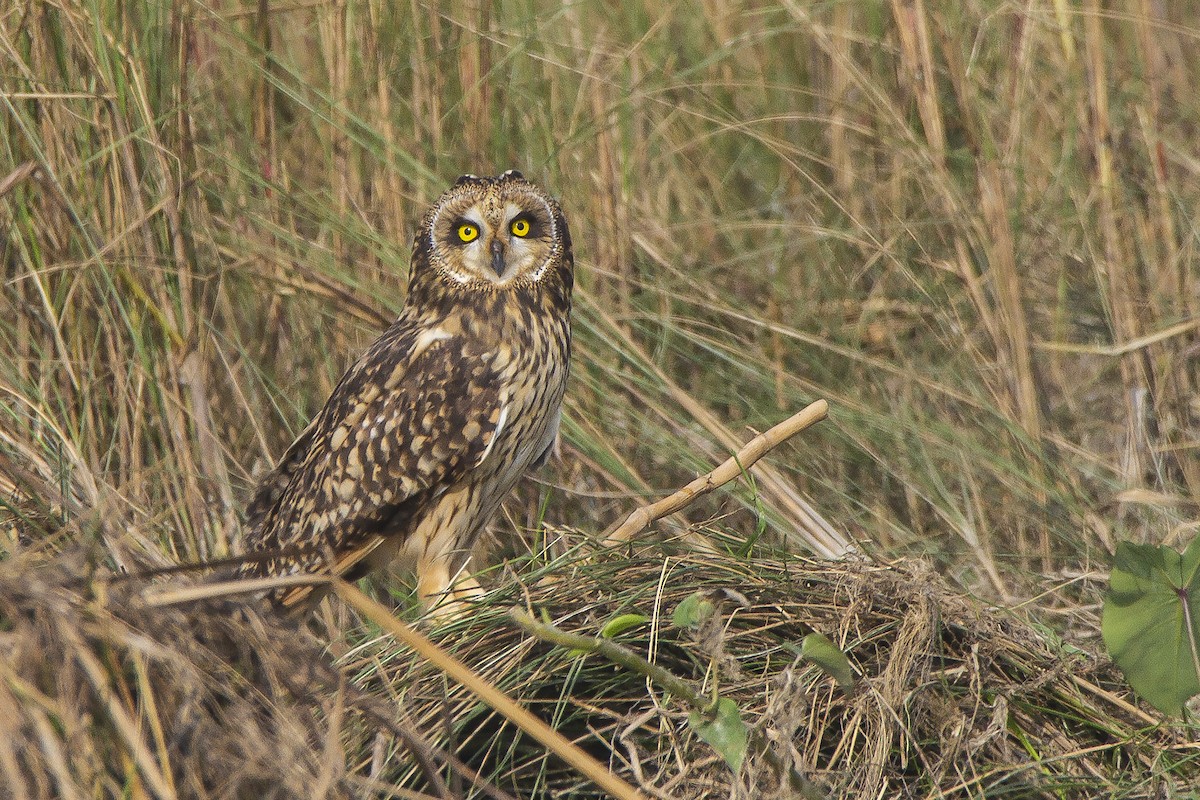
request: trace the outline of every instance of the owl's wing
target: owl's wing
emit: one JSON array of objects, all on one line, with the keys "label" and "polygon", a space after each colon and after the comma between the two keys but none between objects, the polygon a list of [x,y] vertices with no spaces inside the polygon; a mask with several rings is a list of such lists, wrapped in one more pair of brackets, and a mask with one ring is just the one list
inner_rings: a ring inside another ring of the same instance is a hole
[{"label": "owl's wing", "polygon": [[[402,318],[378,339],[342,379],[322,410],[285,456],[256,495],[255,501],[275,498],[249,535],[251,550],[277,554],[248,572],[277,575],[333,569],[336,575],[350,572],[394,531],[399,531],[425,500],[435,497],[485,460],[507,417],[508,395],[495,360],[498,355],[440,328]],[[311,592],[301,586],[282,598],[290,606]]]},{"label": "owl's wing", "polygon": [[314,419],[289,447],[276,466],[261,478],[247,507],[245,529],[252,531],[260,527],[267,514],[277,503],[310,450],[318,420]]}]

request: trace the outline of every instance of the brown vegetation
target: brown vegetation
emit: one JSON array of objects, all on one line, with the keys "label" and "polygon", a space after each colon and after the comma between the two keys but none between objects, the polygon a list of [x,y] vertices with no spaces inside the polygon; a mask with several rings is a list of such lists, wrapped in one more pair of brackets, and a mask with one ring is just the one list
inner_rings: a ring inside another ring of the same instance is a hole
[{"label": "brown vegetation", "polygon": [[[583,780],[508,734],[443,677],[377,638],[359,617],[335,602],[307,632],[228,604],[150,609],[120,573],[218,559],[236,551],[241,509],[255,477],[313,414],[349,361],[399,308],[410,235],[419,212],[456,174],[518,168],[556,192],[571,217],[579,262],[576,350],[561,462],[517,496],[496,528],[506,562],[486,611],[440,640],[636,781],[685,797],[768,790],[775,779],[755,758],[737,779],[681,722],[684,710],[626,671],[532,644],[505,616],[512,604],[544,609],[565,628],[590,633],[627,608],[658,620],[626,642],[699,686],[718,679],[784,756],[841,792],[929,797],[1149,797],[1185,793],[1195,781],[1195,726],[1156,723],[1094,654],[1096,602],[1116,540],[1176,543],[1194,535],[1198,491],[1200,272],[1196,267],[1198,37],[1183,0],[1129,4],[964,2],[703,3],[693,9],[649,3],[477,4],[464,13],[378,1],[229,4],[18,0],[0,8],[0,718],[0,793],[23,797],[409,796],[408,790],[482,797],[486,786],[530,796]],[[616,521],[723,461],[745,440],[820,396],[831,418],[733,484],[662,522],[653,546],[583,566],[573,548]],[[706,585],[747,596],[722,635],[695,640],[663,621],[680,599]],[[821,630],[848,650],[861,682],[848,697],[792,653],[798,636]],[[947,580],[914,567],[798,562],[833,537],[851,541],[875,564],[918,555]],[[475,729],[495,738],[445,759]],[[722,558],[677,545],[703,538]]]}]

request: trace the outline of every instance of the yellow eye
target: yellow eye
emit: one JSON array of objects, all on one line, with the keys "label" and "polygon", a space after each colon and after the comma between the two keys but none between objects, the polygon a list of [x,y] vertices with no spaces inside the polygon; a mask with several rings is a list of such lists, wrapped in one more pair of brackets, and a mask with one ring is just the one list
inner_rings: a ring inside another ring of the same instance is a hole
[{"label": "yellow eye", "polygon": [[462,223],[457,230],[457,234],[461,242],[466,243],[474,241],[479,235],[479,230],[475,225],[468,223]]},{"label": "yellow eye", "polygon": [[512,234],[518,237],[525,237],[529,235],[531,228],[529,221],[525,219],[521,218],[513,221],[510,227]]}]

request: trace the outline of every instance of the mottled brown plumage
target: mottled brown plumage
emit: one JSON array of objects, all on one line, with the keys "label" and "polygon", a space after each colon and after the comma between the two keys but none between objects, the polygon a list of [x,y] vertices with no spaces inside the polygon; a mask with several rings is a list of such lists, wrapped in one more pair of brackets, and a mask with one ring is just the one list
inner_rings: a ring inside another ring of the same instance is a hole
[{"label": "mottled brown plumage", "polygon": [[[522,473],[544,460],[555,439],[568,370],[573,263],[568,226],[556,202],[513,170],[495,178],[461,177],[426,214],[414,242],[408,294],[401,315],[346,373],[322,410],[261,483],[248,508],[248,559],[238,571],[244,577],[326,571],[353,579],[401,554],[416,572],[419,594],[427,606],[479,590],[473,579],[457,577],[481,531]],[[312,599],[310,587],[283,589],[275,599],[290,607]]]}]

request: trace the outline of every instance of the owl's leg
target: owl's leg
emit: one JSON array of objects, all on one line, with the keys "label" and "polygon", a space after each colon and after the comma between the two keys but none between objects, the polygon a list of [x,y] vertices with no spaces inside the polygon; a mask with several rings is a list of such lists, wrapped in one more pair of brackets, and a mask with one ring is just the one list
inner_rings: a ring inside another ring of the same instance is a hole
[{"label": "owl's leg", "polygon": [[451,594],[456,602],[467,602],[476,601],[484,595],[485,591],[473,575],[465,575],[455,582],[451,590]]},{"label": "owl's leg", "polygon": [[450,584],[448,565],[440,559],[422,559],[416,566],[417,588],[417,593],[423,606],[429,608],[447,596]]},{"label": "owl's leg", "polygon": [[429,615],[440,623],[462,618],[469,609],[470,602],[480,597],[484,590],[473,576],[465,573],[465,566],[452,577],[450,571],[450,553],[432,558],[422,558],[416,568],[418,597]]}]

